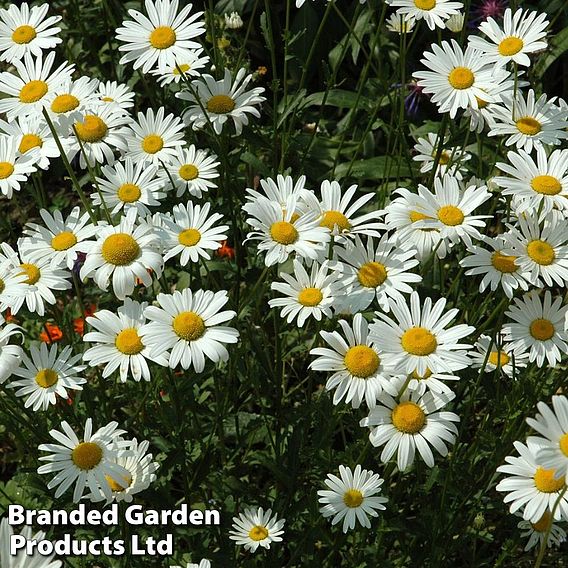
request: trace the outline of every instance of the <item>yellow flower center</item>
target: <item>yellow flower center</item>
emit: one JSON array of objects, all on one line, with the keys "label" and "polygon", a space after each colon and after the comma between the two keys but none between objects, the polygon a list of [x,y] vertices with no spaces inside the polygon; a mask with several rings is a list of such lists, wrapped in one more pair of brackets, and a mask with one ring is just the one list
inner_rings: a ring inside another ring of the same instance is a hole
[{"label": "yellow flower center", "polygon": [[48,369],[43,369],[39,371],[36,375],[35,380],[38,385],[43,388],[48,388],[52,386],[57,383],[58,379],[58,374],[52,369],[46,368]]},{"label": "yellow flower center", "polygon": [[405,401],[395,406],[391,413],[391,420],[395,428],[402,432],[410,434],[414,434],[420,431],[424,426],[426,422],[426,416],[424,412],[416,403],[409,401]]},{"label": "yellow flower center", "polygon": [[547,242],[540,240],[532,240],[527,246],[527,255],[539,265],[547,266],[553,263],[556,255],[553,247]]},{"label": "yellow flower center", "polygon": [[190,181],[196,179],[199,175],[199,170],[195,165],[191,164],[186,164],[181,166],[178,172],[181,178],[186,181]]},{"label": "yellow flower center", "polygon": [[72,232],[68,231],[64,231],[53,237],[51,241],[51,246],[54,250],[58,251],[62,251],[67,250],[73,246],[77,243],[77,238]]},{"label": "yellow flower center", "polygon": [[504,39],[499,43],[498,47],[498,51],[500,55],[505,56],[512,56],[521,51],[524,46],[523,40],[517,37],[511,36]]},{"label": "yellow flower center", "polygon": [[298,302],[304,306],[309,307],[313,307],[319,305],[323,298],[323,295],[320,289],[313,287],[307,287],[300,291],[298,295]]},{"label": "yellow flower center", "polygon": [[436,5],[436,0],[414,0],[414,4],[418,9],[428,11],[433,9]]},{"label": "yellow flower center", "polygon": [[174,332],[182,339],[189,341],[193,341],[198,339],[204,335],[206,328],[204,321],[199,315],[191,311],[185,311],[187,312],[182,312],[175,317],[172,324]]},{"label": "yellow flower center", "polygon": [[14,173],[14,169],[15,169],[13,164],[9,162],[0,162],[0,179],[5,179],[9,177]]},{"label": "yellow flower center", "polygon": [[401,344],[403,349],[407,352],[413,355],[422,356],[428,355],[432,353],[436,350],[438,344],[435,336],[425,328],[416,326],[418,327],[413,327],[404,332],[401,338]]},{"label": "yellow flower center", "polygon": [[384,283],[388,276],[386,268],[382,263],[373,261],[363,264],[358,271],[358,279],[361,285],[368,288],[376,288]]},{"label": "yellow flower center", "polygon": [[0,295],[5,289],[5,284],[4,280],[0,278]]},{"label": "yellow flower center", "polygon": [[285,221],[279,221],[272,224],[270,228],[270,235],[274,241],[280,244],[287,245],[295,243],[298,239],[299,235],[297,230],[292,223]]},{"label": "yellow flower center", "polygon": [[116,348],[122,353],[126,355],[134,355],[140,353],[144,348],[137,330],[134,328],[126,328],[117,334],[115,341]]},{"label": "yellow flower center", "polygon": [[438,219],[444,224],[448,226],[456,226],[462,224],[464,220],[464,215],[462,211],[458,207],[451,205],[447,205],[440,208],[437,213]]},{"label": "yellow flower center", "polygon": [[42,147],[43,143],[42,139],[38,135],[34,134],[27,134],[23,136],[19,146],[19,152],[23,154],[32,149],[36,147]]},{"label": "yellow flower center", "polygon": [[513,256],[503,255],[501,252],[497,251],[492,254],[491,263],[494,268],[500,272],[505,273],[512,273],[518,271],[518,266],[514,263],[517,257]]},{"label": "yellow flower center", "polygon": [[553,493],[561,490],[565,484],[565,477],[563,476],[557,479],[554,478],[555,470],[553,469],[545,469],[541,467],[538,467],[534,475],[534,480],[536,488],[541,492],[546,493]]},{"label": "yellow flower center", "polygon": [[555,333],[555,329],[553,325],[549,320],[540,318],[532,321],[529,327],[529,331],[532,337],[540,341],[546,341],[552,338]]},{"label": "yellow flower center", "polygon": [[497,367],[502,367],[508,364],[510,360],[509,355],[503,351],[493,351],[489,353],[488,362]]},{"label": "yellow flower center", "polygon": [[357,345],[348,350],[344,358],[344,363],[347,369],[353,376],[361,378],[367,378],[373,375],[378,370],[380,363],[380,358],[374,350],[366,345]]},{"label": "yellow flower center", "polygon": [[100,99],[104,102],[114,102],[114,99],[111,97],[105,96]]},{"label": "yellow flower center", "polygon": [[68,112],[78,107],[80,103],[78,99],[74,96],[70,94],[64,94],[56,96],[51,105],[51,110],[55,113],[59,114]]},{"label": "yellow flower center", "polygon": [[92,469],[98,465],[101,461],[103,456],[103,452],[101,448],[98,444],[91,442],[82,442],[73,449],[71,454],[71,458],[74,464],[80,469],[87,471]]},{"label": "yellow flower center", "polygon": [[141,196],[141,191],[138,185],[130,183],[125,183],[119,187],[117,192],[117,196],[122,202],[127,203],[132,203],[137,201]]},{"label": "yellow flower center", "polygon": [[[439,163],[441,165],[447,165],[450,161],[450,155],[448,152],[444,151],[440,154]],[[431,157],[435,158],[435,155]]]},{"label": "yellow flower center", "polygon": [[409,217],[412,223],[427,219],[431,219],[432,218],[423,213],[416,211],[411,211],[409,215]]},{"label": "yellow flower center", "polygon": [[189,228],[179,233],[178,238],[179,243],[187,247],[195,246],[198,242],[199,243],[202,237],[201,233],[197,229]]},{"label": "yellow flower center", "polygon": [[535,192],[546,195],[556,195],[562,191],[562,186],[559,180],[553,176],[545,175],[539,175],[532,179],[531,183],[531,187]]},{"label": "yellow flower center", "polygon": [[215,95],[208,100],[207,105],[207,111],[211,113],[218,114],[226,114],[230,112],[235,108],[236,104],[234,100],[228,95],[221,94],[219,95]]},{"label": "yellow flower center", "polygon": [[181,75],[181,73],[185,73],[190,70],[190,65],[186,63],[174,67],[173,72],[174,75]]},{"label": "yellow flower center", "polygon": [[475,79],[473,72],[469,68],[463,67],[456,67],[448,74],[448,80],[450,84],[454,89],[461,90],[467,89],[471,87],[474,83]]},{"label": "yellow flower center", "polygon": [[517,128],[521,133],[529,136],[533,136],[537,134],[541,131],[542,126],[540,122],[535,119],[531,117],[523,117],[516,121]]},{"label": "yellow flower center", "polygon": [[37,36],[36,30],[31,26],[27,25],[23,25],[18,27],[13,31],[12,35],[12,39],[15,43],[20,44],[27,44],[34,40]]},{"label": "yellow flower center", "polygon": [[74,124],[78,136],[81,141],[89,143],[97,143],[104,139],[108,131],[108,127],[104,121],[100,117],[93,115],[85,115],[83,122],[78,122]]},{"label": "yellow flower center", "polygon": [[106,238],[103,244],[101,253],[103,258],[107,263],[119,266],[123,266],[131,264],[140,254],[140,248],[137,242],[132,236],[125,233],[119,233],[110,235]]},{"label": "yellow flower center", "polygon": [[535,523],[531,523],[532,527],[535,531],[543,533],[547,531],[550,526],[552,522],[552,516],[550,512],[546,511],[540,519]]},{"label": "yellow flower center", "polygon": [[343,497],[343,501],[346,506],[350,508],[356,508],[360,507],[364,500],[363,494],[360,490],[356,489],[350,489],[345,492]]},{"label": "yellow flower center", "polygon": [[132,482],[132,478],[130,475],[122,477],[124,485],[117,483],[113,478],[108,475],[105,475],[105,479],[113,492],[121,492],[130,486]]},{"label": "yellow flower center", "polygon": [[150,154],[154,154],[158,152],[162,149],[164,145],[164,141],[162,137],[156,134],[152,134],[145,137],[142,141],[142,147],[143,151]]},{"label": "yellow flower center", "polygon": [[254,541],[260,541],[266,539],[268,536],[268,530],[263,526],[256,525],[250,529],[249,533],[248,533],[250,538]]},{"label": "yellow flower center", "polygon": [[566,433],[561,436],[559,443],[560,448],[563,454],[567,457],[568,457],[568,433]]},{"label": "yellow flower center", "polygon": [[176,41],[176,33],[171,27],[167,26],[161,26],[154,29],[151,33],[149,39],[151,46],[157,49],[166,49],[172,46]]},{"label": "yellow flower center", "polygon": [[323,217],[319,226],[326,227],[331,231],[335,230],[336,225],[340,231],[347,231],[351,228],[351,224],[347,218],[342,212],[331,210],[324,213]]},{"label": "yellow flower center", "polygon": [[34,285],[39,281],[41,274],[40,270],[35,264],[24,263],[20,265],[23,271],[22,274],[26,274],[27,278],[25,282],[30,285]]},{"label": "yellow flower center", "polygon": [[19,94],[19,98],[20,102],[29,104],[34,103],[40,100],[48,91],[48,85],[45,81],[39,80],[32,80],[24,85],[21,89]]}]

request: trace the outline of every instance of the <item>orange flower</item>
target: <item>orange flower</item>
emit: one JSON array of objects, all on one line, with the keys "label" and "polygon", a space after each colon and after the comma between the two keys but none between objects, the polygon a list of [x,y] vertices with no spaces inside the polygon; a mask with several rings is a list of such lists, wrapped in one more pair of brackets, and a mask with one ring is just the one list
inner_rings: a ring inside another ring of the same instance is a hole
[{"label": "orange flower", "polygon": [[73,319],[73,327],[75,332],[81,336],[83,336],[84,332],[85,320],[81,317]]},{"label": "orange flower", "polygon": [[227,244],[227,240],[223,240],[225,241],[222,241],[222,245],[217,251],[218,256],[222,257],[226,257],[232,260],[235,256],[235,249]]},{"label": "orange flower", "polygon": [[96,304],[92,303],[89,303],[84,305],[85,317],[91,316],[96,312],[97,308]]},{"label": "orange flower", "polygon": [[15,316],[12,315],[10,307],[9,309],[8,307],[4,315],[4,316],[6,323],[18,323],[18,321]]},{"label": "orange flower", "polygon": [[44,325],[44,330],[40,334],[40,340],[48,344],[59,341],[63,338],[63,333],[58,325],[47,322]]}]

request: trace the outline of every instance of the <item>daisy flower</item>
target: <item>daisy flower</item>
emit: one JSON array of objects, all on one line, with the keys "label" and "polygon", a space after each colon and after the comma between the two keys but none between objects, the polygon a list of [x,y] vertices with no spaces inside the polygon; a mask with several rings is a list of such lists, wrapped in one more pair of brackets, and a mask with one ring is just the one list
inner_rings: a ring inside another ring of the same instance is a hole
[{"label": "daisy flower", "polygon": [[198,198],[202,198],[202,193],[207,191],[212,188],[216,188],[217,184],[213,180],[219,178],[217,156],[206,150],[197,149],[193,144],[186,148],[179,147],[175,148],[175,154],[168,163],[161,168],[159,174],[163,181],[164,185],[171,185],[171,180],[173,180],[176,191],[176,196],[181,197],[186,191]]},{"label": "daisy flower", "polygon": [[37,157],[35,152],[24,154],[19,153],[16,139],[10,136],[0,135],[0,192],[8,198],[11,198],[14,190],[20,191],[22,183],[25,183],[31,173],[36,171],[35,163],[37,162]]},{"label": "daisy flower", "polygon": [[556,470],[555,478],[568,474],[568,398],[564,395],[552,396],[552,409],[542,401],[537,404],[539,412],[535,418],[527,418],[528,425],[539,433],[542,437],[529,438],[538,442],[540,449],[536,456],[543,467]]},{"label": "daisy flower", "polygon": [[354,215],[374,197],[373,193],[365,194],[351,203],[357,190],[357,185],[350,186],[342,197],[341,187],[337,181],[324,180],[321,185],[321,201],[317,199],[313,193],[304,194],[307,205],[318,217],[321,226],[327,227],[339,242],[345,242],[344,236],[365,235],[380,237],[378,230],[385,228],[384,223],[376,221],[384,212],[377,210],[358,216]]},{"label": "daisy flower", "polygon": [[503,252],[509,246],[501,235],[494,238],[484,237],[483,243],[489,246],[491,250],[475,245],[468,247],[469,255],[460,260],[460,265],[471,269],[465,272],[465,276],[476,275],[484,275],[478,288],[481,294],[488,288],[494,293],[500,285],[508,298],[512,298],[517,289],[528,290],[529,285],[526,272],[521,267],[518,261],[518,257]]},{"label": "daisy flower", "polygon": [[245,242],[249,240],[259,240],[258,251],[267,251],[265,261],[266,267],[285,262],[291,253],[308,259],[315,260],[324,252],[326,244],[330,241],[330,232],[328,228],[321,226],[316,216],[313,212],[300,215],[296,212],[297,202],[295,196],[290,196],[283,210],[281,205],[265,198],[245,204],[242,208],[251,216],[245,221],[256,230],[249,233]]},{"label": "daisy flower", "polygon": [[339,469],[340,478],[332,474],[328,474],[324,484],[330,489],[318,491],[319,503],[324,505],[320,510],[324,518],[333,517],[331,521],[333,526],[343,521],[343,532],[346,533],[355,527],[357,521],[365,528],[371,528],[369,517],[378,517],[378,511],[387,509],[384,505],[389,499],[378,495],[384,482],[380,475],[368,470],[362,470],[361,466],[357,465],[354,471],[340,464]]},{"label": "daisy flower", "polygon": [[96,234],[98,227],[92,224],[87,213],[80,215],[80,207],[76,205],[65,220],[60,211],[56,209],[52,214],[43,208],[39,211],[45,227],[34,223],[27,223],[23,231],[27,238],[22,241],[29,254],[29,258],[35,261],[50,260],[53,267],[72,269],[80,253],[86,254],[90,249],[93,243],[89,240]]},{"label": "daisy flower", "polygon": [[513,209],[519,214],[532,211],[538,211],[545,215],[549,213],[553,208],[561,210],[568,209],[568,150],[555,150],[548,156],[543,146],[538,146],[536,161],[526,152],[521,149],[517,152],[509,151],[506,156],[510,164],[499,162],[495,166],[511,177],[497,176],[492,179],[496,184],[503,188],[502,195],[513,195]]},{"label": "daisy flower", "polygon": [[208,251],[214,251],[220,248],[223,240],[227,239],[225,232],[229,227],[225,225],[214,225],[224,217],[218,213],[210,214],[210,203],[206,203],[202,206],[188,201],[186,205],[180,204],[173,207],[172,216],[163,216],[162,225],[158,231],[165,251],[164,262],[180,254],[180,264],[185,267],[189,262],[196,263],[201,257],[210,261],[211,257]]},{"label": "daisy flower", "polygon": [[[260,111],[255,107],[264,101],[265,97],[260,96],[265,90],[261,87],[256,87],[249,90],[245,90],[253,78],[252,74],[247,75],[244,68],[239,69],[233,81],[231,73],[226,67],[223,80],[216,81],[211,75],[207,74],[192,82],[193,91],[194,92],[183,91],[176,94],[179,98],[189,101],[190,105],[183,115],[183,120],[195,130],[202,129],[209,121],[217,134],[221,134],[224,125],[230,118],[234,122],[236,136],[240,135],[244,126],[248,125],[249,119],[248,114],[260,119]],[[197,100],[192,92],[197,93]]]},{"label": "daisy flower", "polygon": [[[108,163],[112,164],[115,160],[114,150],[126,151],[127,145],[125,138],[129,130],[124,126],[131,123],[131,118],[115,108],[108,106],[100,106],[86,114],[82,120],[73,124],[73,132],[67,140],[66,154],[70,162],[79,152],[80,156],[80,168],[87,168],[87,158],[91,165]],[[86,159],[81,148],[81,144],[86,155]]]},{"label": "daisy flower", "polygon": [[345,320],[338,321],[344,333],[320,331],[320,335],[331,348],[325,347],[319,347],[311,350],[310,354],[318,357],[310,363],[310,368],[317,371],[334,372],[327,381],[326,386],[327,391],[335,390],[333,401],[335,406],[343,400],[354,408],[359,408],[363,400],[369,408],[373,408],[376,404],[377,399],[384,389],[395,394],[390,383],[391,372],[389,368],[385,368],[375,341],[369,337],[369,325],[360,312],[354,316],[352,326]]},{"label": "daisy flower", "polygon": [[22,115],[39,114],[47,105],[51,94],[62,84],[69,80],[74,69],[74,64],[63,63],[52,72],[52,68],[56,52],[50,51],[44,59],[41,54],[34,60],[30,54],[25,54],[23,61],[15,60],[11,63],[17,71],[17,75],[7,72],[0,73],[0,92],[8,96],[0,100],[0,112],[6,113],[9,120]]},{"label": "daisy flower", "polygon": [[41,555],[36,551],[28,555],[25,550],[21,549],[14,555],[11,554],[10,545],[13,534],[21,534],[28,541],[42,541],[46,540],[46,535],[42,530],[32,535],[32,530],[30,526],[23,527],[20,533],[14,533],[12,526],[8,524],[8,518],[4,517],[0,522],[0,565],[4,568],[61,568],[62,564],[61,560],[55,560],[55,555],[53,554],[47,556]]},{"label": "daisy flower", "polygon": [[524,507],[522,514],[524,519],[537,524],[547,511],[552,511],[556,502],[559,501],[554,516],[555,521],[568,517],[568,493],[561,494],[566,486],[564,477],[556,478],[554,469],[546,469],[542,467],[537,458],[537,454],[540,449],[540,445],[529,438],[526,445],[517,441],[513,443],[520,457],[509,456],[505,457],[506,465],[498,466],[497,471],[509,475],[496,486],[496,490],[507,493],[504,498],[504,503],[511,503],[509,512],[514,513]]},{"label": "daisy flower", "polygon": [[11,338],[17,335],[22,336],[21,328],[15,324],[9,323],[0,327],[0,384],[4,383],[20,365],[22,360],[23,352],[22,348],[18,345],[10,344]]},{"label": "daisy flower", "polygon": [[108,105],[118,110],[128,113],[128,109],[134,106],[134,94],[131,89],[127,85],[113,81],[99,82],[97,94],[99,102],[104,106]]},{"label": "daisy flower", "polygon": [[508,377],[513,378],[518,375],[520,369],[527,366],[528,354],[524,353],[516,355],[511,344],[502,343],[500,337],[497,341],[492,341],[491,337],[482,334],[476,342],[473,349],[470,353],[473,368],[479,368],[483,367],[485,372],[492,372],[498,369]]},{"label": "daisy flower", "polygon": [[446,243],[441,239],[440,230],[434,227],[424,227],[421,221],[427,217],[420,209],[424,206],[422,198],[404,188],[398,188],[392,193],[397,196],[385,209],[385,222],[388,231],[394,231],[394,239],[397,245],[406,250],[415,249],[417,258],[422,261],[427,258],[435,251],[440,258],[444,258],[447,253]]},{"label": "daisy flower", "polygon": [[46,18],[49,7],[48,3],[31,7],[24,1],[19,7],[14,4],[10,4],[7,9],[0,9],[0,61],[5,61],[9,63],[20,60],[27,54],[40,56],[44,50],[50,50],[56,47],[62,40],[56,36],[62,29],[53,25],[61,20],[61,16],[51,16]]},{"label": "daisy flower", "polygon": [[[200,564],[192,563],[187,563],[186,568],[211,568],[211,563],[210,561],[206,559],[202,559],[199,563]],[[182,566],[176,565],[174,566],[170,566],[170,568],[183,568]]]},{"label": "daisy flower", "polygon": [[416,22],[413,17],[406,18],[405,14],[401,14],[397,11],[390,16],[386,21],[386,26],[389,31],[401,34],[411,32],[414,28]]},{"label": "daisy flower", "polygon": [[32,407],[34,411],[47,410],[50,404],[55,406],[58,396],[65,400],[69,397],[67,389],[76,390],[82,390],[81,385],[87,382],[85,378],[79,376],[86,367],[76,363],[81,359],[81,354],[71,357],[72,348],[68,345],[59,354],[57,344],[53,344],[49,350],[45,342],[40,345],[34,344],[30,345],[30,357],[23,355],[23,365],[14,371],[14,375],[22,378],[22,380],[12,381],[8,386],[12,388],[21,387],[15,392],[16,396],[25,396],[29,395],[24,404],[25,408]]},{"label": "daisy flower", "polygon": [[[102,374],[103,378],[108,378],[119,368],[121,382],[126,383],[129,373],[137,383],[142,379],[150,381],[151,376],[147,361],[151,349],[142,341],[141,335],[146,331],[146,320],[144,313],[147,303],[139,303],[126,297],[123,305],[115,313],[108,310],[99,310],[92,316],[86,318],[86,322],[94,329],[83,336],[83,341],[97,344],[84,352],[83,359],[93,367],[101,364],[105,364]],[[167,363],[166,357],[160,356],[151,359],[164,367]]]},{"label": "daisy flower", "polygon": [[223,343],[237,343],[239,334],[236,329],[219,324],[225,323],[237,314],[233,310],[220,311],[229,299],[225,290],[216,292],[200,290],[193,292],[187,288],[181,292],[176,290],[172,295],[158,294],[157,301],[160,307],[148,306],[145,310],[145,315],[150,321],[143,334],[142,340],[152,348],[150,352],[152,359],[167,352],[169,366],[174,370],[180,363],[185,371],[191,366],[199,373],[205,368],[205,356],[215,363],[228,360],[228,352]]},{"label": "daisy flower", "polygon": [[377,312],[378,319],[370,325],[370,335],[386,363],[396,367],[402,372],[409,374],[415,371],[422,377],[428,368],[431,372],[452,372],[469,366],[470,360],[466,351],[472,345],[459,343],[459,340],[473,332],[475,328],[464,323],[445,329],[448,324],[455,318],[459,311],[455,308],[449,310],[444,314],[447,299],[441,298],[433,305],[432,299],[428,296],[422,303],[417,292],[412,292],[410,299],[410,309],[404,299],[389,299],[390,307],[394,319],[386,314]]},{"label": "daisy flower", "polygon": [[265,513],[261,506],[259,509],[248,508],[244,513],[240,513],[238,517],[233,517],[232,531],[229,532],[229,538],[235,541],[237,545],[244,545],[244,549],[254,553],[259,546],[268,549],[273,542],[282,542],[283,527],[285,523],[285,519],[277,520],[277,513],[272,517],[272,510],[268,509]]},{"label": "daisy flower", "polygon": [[179,0],[145,0],[145,5],[147,16],[133,9],[128,10],[128,14],[135,21],[124,21],[122,26],[116,30],[117,41],[125,43],[119,46],[119,51],[127,52],[120,60],[120,64],[133,62],[134,69],[142,68],[142,73],[146,73],[156,66],[162,69],[173,66],[177,62],[183,61],[194,49],[198,49],[202,46],[192,39],[205,32],[205,23],[199,19],[204,13],[199,11],[191,15],[192,4],[186,5],[178,14]]},{"label": "daisy flower", "polygon": [[419,195],[419,211],[424,217],[418,221],[423,228],[434,228],[438,230],[441,238],[446,241],[448,248],[461,241],[468,246],[472,246],[472,239],[483,239],[478,229],[486,226],[483,219],[491,217],[484,215],[471,215],[475,210],[492,197],[485,185],[477,187],[475,183],[467,186],[465,190],[461,189],[457,180],[453,177],[447,176],[443,178],[434,178],[434,193],[430,192],[425,186],[419,185],[418,189]]},{"label": "daisy flower", "polygon": [[69,80],[65,82],[48,96],[46,109],[52,121],[57,122],[61,127],[70,126],[73,122],[78,121],[83,119],[87,110],[93,107],[97,100],[96,91],[98,86],[99,80],[84,76],[76,80]]},{"label": "daisy flower", "polygon": [[150,215],[150,207],[160,206],[160,201],[165,197],[164,186],[164,181],[158,177],[158,167],[145,161],[134,164],[128,156],[124,162],[117,161],[111,166],[103,166],[100,171],[104,177],[97,177],[96,179],[100,192],[96,191],[90,195],[94,205],[100,206],[104,203],[113,215],[121,211],[127,212],[134,208],[139,216]]},{"label": "daisy flower", "polygon": [[[3,242],[0,246],[0,313],[9,308],[13,308],[15,299],[19,297],[25,297],[28,291],[27,275],[20,271],[14,270],[15,266],[14,262],[17,258],[17,254],[7,243]],[[0,324],[4,322],[0,315]]]},{"label": "daisy flower", "polygon": [[536,361],[538,366],[542,367],[546,358],[550,366],[554,367],[562,359],[562,353],[568,353],[568,334],[565,330],[564,321],[568,310],[568,306],[561,307],[563,298],[557,297],[553,303],[550,291],[546,290],[542,304],[535,290],[526,294],[520,299],[515,297],[514,304],[504,314],[513,321],[503,327],[504,340],[510,343],[516,355],[529,351],[529,362]]},{"label": "daisy flower", "polygon": [[411,391],[416,391],[417,396],[422,396],[428,391],[432,391],[432,393],[440,395],[453,395],[453,391],[445,383],[445,381],[457,381],[461,379],[457,376],[444,373],[432,373],[428,368],[424,374],[419,374],[415,371],[404,377],[404,381],[409,380],[407,388]]},{"label": "daisy flower", "polygon": [[418,86],[423,87],[425,93],[433,95],[431,101],[438,105],[439,113],[449,112],[451,118],[455,117],[458,109],[471,107],[475,109],[479,107],[478,101],[492,102],[494,98],[490,91],[495,90],[494,67],[482,54],[469,46],[464,53],[456,40],[451,40],[451,44],[444,40],[439,47],[436,43],[431,45],[432,52],[425,52],[421,63],[431,71],[417,71],[413,75],[417,80]]},{"label": "daisy flower", "polygon": [[435,27],[444,28],[445,22],[451,15],[459,13],[459,10],[463,8],[463,4],[460,2],[445,0],[388,0],[391,7],[398,8],[397,13],[406,15],[407,20],[412,18],[418,21],[423,19],[432,31]]},{"label": "daisy flower", "polygon": [[430,445],[445,457],[448,452],[446,444],[455,444],[457,429],[454,422],[459,422],[459,418],[455,413],[439,410],[454,398],[454,394],[438,395],[428,392],[421,396],[417,392],[406,389],[402,394],[399,402],[385,392],[379,397],[380,404],[371,409],[369,415],[360,422],[360,426],[371,428],[369,439],[374,447],[384,446],[380,458],[386,464],[397,452],[397,466],[400,471],[404,471],[414,463],[416,448],[428,467],[434,467],[434,458]]},{"label": "daisy flower", "polygon": [[503,18],[503,30],[499,27],[498,23],[491,17],[479,25],[479,30],[491,40],[490,42],[479,36],[469,35],[469,42],[471,46],[482,52],[490,63],[506,64],[512,61],[517,64],[528,67],[530,63],[529,54],[546,49],[548,42],[542,41],[546,36],[546,29],[549,24],[546,13],[539,14],[533,11],[525,11],[520,8],[513,12],[509,7],[505,12]]},{"label": "daisy flower", "polygon": [[502,105],[494,105],[493,110],[493,123],[489,132],[489,136],[509,136],[505,141],[506,146],[514,145],[519,149],[523,149],[529,153],[534,149],[546,145],[558,145],[564,139],[568,138],[568,128],[567,112],[554,104],[554,98],[548,101],[545,93],[536,100],[534,91],[530,89],[526,99],[521,91],[517,91],[516,96],[505,97]]},{"label": "daisy flower", "polygon": [[502,236],[508,246],[504,251],[517,257],[517,261],[526,279],[537,287],[558,285],[564,287],[568,281],[568,234],[565,229],[565,219],[559,215],[549,215],[541,227],[535,212],[518,216],[518,228],[508,225],[509,231]]},{"label": "daisy flower", "polygon": [[87,487],[92,491],[96,488],[100,489],[109,501],[113,496],[107,478],[111,479],[116,483],[120,483],[129,473],[126,469],[116,463],[117,448],[114,443],[117,438],[126,432],[118,429],[118,422],[111,422],[93,433],[92,420],[88,418],[85,424],[84,432],[81,441],[77,436],[69,424],[65,420],[60,424],[63,432],[53,429],[49,433],[58,443],[41,444],[37,449],[50,453],[37,459],[47,462],[36,470],[40,474],[56,474],[48,483],[48,490],[57,487],[54,499],[59,499],[74,483],[73,502],[78,504]]},{"label": "daisy flower", "polygon": [[202,69],[210,63],[210,59],[207,55],[203,55],[204,50],[202,48],[188,51],[184,59],[176,61],[173,65],[169,66],[164,69],[158,68],[151,71],[152,75],[156,76],[161,87],[163,87],[173,82],[178,83],[184,79],[184,75],[187,77],[199,77],[201,73],[200,69]]},{"label": "daisy flower", "polygon": [[[470,154],[456,147],[445,147],[446,139],[444,141],[444,147],[440,155],[436,171],[436,175],[442,177],[447,174],[461,180],[465,171],[461,164],[471,158]],[[413,149],[418,153],[413,157],[413,160],[422,163],[420,170],[421,174],[429,172],[433,169],[438,150],[439,140],[437,134],[433,133],[428,133],[426,138],[418,138],[417,142]]]},{"label": "daisy flower", "polygon": [[523,539],[528,537],[528,541],[524,549],[526,552],[532,549],[536,546],[541,547],[544,541],[546,533],[548,533],[547,547],[559,546],[566,541],[567,534],[564,529],[554,522],[550,511],[546,511],[541,518],[535,523],[525,520],[521,520],[516,526],[523,531],[520,536]]},{"label": "daisy flower", "polygon": [[168,163],[173,159],[176,153],[176,148],[184,145],[183,134],[184,126],[180,118],[170,114],[164,117],[164,107],[160,107],[155,114],[153,109],[149,108],[146,113],[138,112],[138,121],[131,123],[129,131],[125,137],[128,144],[128,155],[134,163],[143,162],[150,162],[158,166],[160,161]]},{"label": "daisy flower", "polygon": [[147,287],[153,282],[149,269],[158,277],[161,273],[163,262],[162,256],[159,251],[159,238],[154,232],[152,226],[144,222],[136,224],[136,209],[130,209],[117,226],[106,226],[101,228],[97,235],[98,239],[89,252],[83,265],[80,270],[80,279],[92,277],[99,288],[106,292],[111,276],[114,295],[122,301],[133,292],[137,278]]},{"label": "daisy flower", "polygon": [[25,296],[14,297],[11,309],[13,314],[17,313],[25,303],[29,312],[34,312],[41,316],[45,314],[45,303],[52,305],[57,302],[53,291],[65,290],[71,288],[71,282],[67,279],[71,276],[68,271],[53,267],[50,260],[45,258],[40,261],[31,259],[29,249],[25,242],[21,241],[19,248],[19,255],[21,264],[14,250],[10,260],[13,267],[13,273],[19,275],[24,274],[26,278],[25,283],[27,284]]},{"label": "daisy flower", "polygon": [[348,242],[342,247],[333,249],[340,261],[337,269],[343,273],[345,286],[349,289],[347,299],[353,311],[362,311],[368,308],[375,298],[382,310],[388,311],[389,307],[388,298],[397,298],[412,292],[412,287],[408,284],[415,284],[422,280],[421,276],[409,271],[420,263],[415,257],[416,251],[412,249],[406,251],[398,247],[388,234],[384,234],[379,241],[375,241],[369,235],[365,246],[357,235],[354,242]]},{"label": "daisy flower", "polygon": [[[155,472],[159,469],[159,464],[153,461],[153,455],[148,453],[149,445],[149,441],[143,441],[139,445],[135,437],[133,440],[123,441],[124,447],[117,450],[115,461],[116,464],[124,468],[129,473],[118,483],[109,476],[106,480],[112,491],[112,495],[110,501],[131,503],[135,495],[147,489],[156,478]],[[93,502],[101,501],[105,499],[105,493],[99,489],[98,491],[89,495],[89,499]]]},{"label": "daisy flower", "polygon": [[27,154],[33,157],[32,164],[42,169],[47,169],[51,159],[56,158],[60,156],[60,152],[50,129],[46,121],[40,115],[32,115],[28,117],[22,116],[11,122],[0,121],[0,131],[9,136],[15,138],[15,144],[19,153],[24,155]]},{"label": "daisy flower", "polygon": [[329,263],[326,261],[321,265],[316,262],[313,263],[309,274],[300,262],[294,258],[293,265],[294,274],[279,273],[284,282],[275,282],[271,283],[271,289],[285,295],[285,297],[271,299],[268,304],[272,308],[282,307],[280,314],[289,324],[296,319],[298,327],[302,327],[310,316],[321,322],[322,316],[332,318],[332,308],[337,298],[343,291],[343,284],[339,281],[337,273],[329,270]]}]

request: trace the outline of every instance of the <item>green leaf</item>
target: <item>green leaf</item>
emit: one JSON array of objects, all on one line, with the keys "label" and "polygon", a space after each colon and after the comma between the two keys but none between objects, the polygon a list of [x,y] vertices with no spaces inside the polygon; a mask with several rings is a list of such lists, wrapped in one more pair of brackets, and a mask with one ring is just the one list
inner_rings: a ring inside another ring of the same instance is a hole
[{"label": "green leaf", "polygon": [[541,77],[546,71],[562,54],[568,50],[568,27],[565,28],[555,36],[552,39],[549,43],[549,46],[546,55],[539,59],[534,66],[533,71],[536,76]]}]

